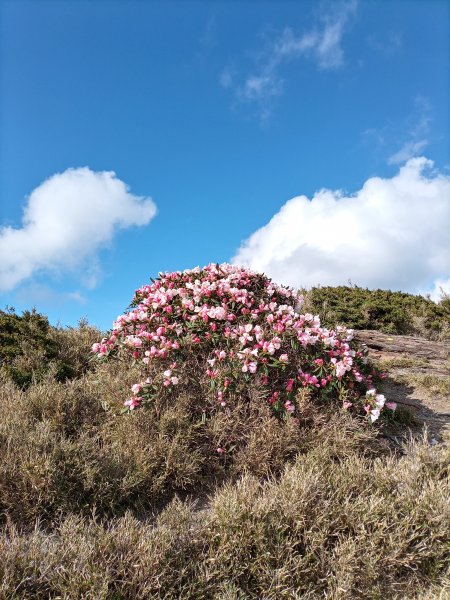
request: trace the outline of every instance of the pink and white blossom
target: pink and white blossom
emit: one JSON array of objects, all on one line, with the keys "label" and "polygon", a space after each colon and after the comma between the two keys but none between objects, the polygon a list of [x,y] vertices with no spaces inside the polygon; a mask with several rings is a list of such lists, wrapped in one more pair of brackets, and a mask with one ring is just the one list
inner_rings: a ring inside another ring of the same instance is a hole
[{"label": "pink and white blossom", "polygon": [[[191,353],[195,353],[197,362],[212,394],[224,406],[223,390],[227,390],[227,403],[233,398],[233,390],[240,389],[241,381],[252,382],[263,387],[266,400],[279,412],[293,413],[296,405],[296,393],[304,387],[317,398],[337,396],[335,389],[345,389],[348,398],[342,404],[347,411],[365,413],[372,422],[377,420],[386,408],[395,410],[395,403],[389,402],[375,389],[373,375],[368,370],[365,353],[352,342],[353,332],[343,327],[329,329],[322,327],[318,315],[300,313],[303,297],[295,291],[276,284],[263,275],[227,263],[168,273],[160,273],[157,279],[137,290],[132,309],[114,321],[111,336],[92,346],[92,350],[99,358],[119,354],[130,357],[143,371],[140,381],[132,385],[132,397],[125,402],[130,411],[146,403],[148,399],[161,393],[174,393],[184,361],[189,360]],[[183,375],[183,387],[188,384]]]}]

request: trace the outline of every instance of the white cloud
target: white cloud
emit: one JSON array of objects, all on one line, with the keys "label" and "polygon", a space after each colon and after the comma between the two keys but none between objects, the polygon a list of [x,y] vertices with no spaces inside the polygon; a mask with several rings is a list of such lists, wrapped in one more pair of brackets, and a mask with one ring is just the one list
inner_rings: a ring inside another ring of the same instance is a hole
[{"label": "white cloud", "polygon": [[424,139],[422,140],[412,141],[405,142],[402,147],[388,158],[388,164],[394,165],[397,164],[401,164],[405,162],[411,158],[421,153],[424,148],[428,145],[428,140]]},{"label": "white cloud", "polygon": [[387,162],[392,165],[404,163],[411,158],[420,154],[429,144],[430,125],[432,121],[431,114],[431,107],[428,99],[422,96],[417,96],[414,100],[414,108],[411,114],[407,118],[404,125],[405,129],[403,136],[405,140],[400,148],[389,156]]},{"label": "white cloud", "polygon": [[336,68],[342,65],[344,61],[343,50],[341,44],[345,29],[348,23],[350,16],[355,13],[357,6],[356,0],[351,0],[339,6],[337,3],[334,13],[325,15],[324,20],[324,27],[315,34],[315,43],[311,47],[311,51],[321,69],[331,69]]},{"label": "white cloud", "polygon": [[233,84],[233,75],[229,67],[226,67],[222,72],[219,78],[220,85],[225,89],[226,89],[230,88]]},{"label": "white cloud", "polygon": [[429,290],[429,295],[431,299],[437,302],[442,299],[442,295],[450,295],[450,277],[446,280],[437,279],[434,283],[433,289]]},{"label": "white cloud", "polygon": [[127,185],[112,172],[95,172],[86,167],[67,170],[51,177],[31,192],[24,210],[21,228],[0,227],[0,290],[9,291],[39,271],[67,271],[75,269],[89,260],[95,267],[97,250],[111,241],[117,229],[122,229],[137,225],[145,225],[156,215],[156,207],[151,199],[135,196],[129,192]]},{"label": "white cloud", "polygon": [[387,32],[383,31],[379,31],[375,34],[371,34],[367,40],[370,47],[377,52],[386,57],[390,57],[399,51],[402,45],[402,35],[397,31],[393,31]]},{"label": "white cloud", "polygon": [[294,287],[347,284],[349,280],[356,285],[422,293],[435,292],[440,284],[447,285],[450,274],[450,176],[437,173],[432,170],[433,162],[422,157],[409,160],[394,177],[385,179],[377,177],[369,178],[357,193],[349,195],[340,191],[322,190],[314,194],[311,200],[305,196],[298,196],[288,201],[270,221],[245,241],[234,258],[234,262],[266,273],[277,281]]},{"label": "white cloud", "polygon": [[255,100],[265,99],[282,94],[283,82],[271,74],[252,76],[246,79],[243,87],[240,92],[249,101]]},{"label": "white cloud", "polygon": [[237,84],[230,78],[228,69],[224,70],[220,79],[223,88],[232,88],[237,98],[242,101],[259,103],[263,118],[270,114],[270,100],[282,94],[284,81],[280,75],[280,68],[289,61],[301,58],[309,59],[316,63],[319,69],[336,69],[344,64],[344,55],[341,43],[347,25],[352,14],[357,10],[357,0],[350,0],[332,5],[333,11],[321,14],[320,24],[309,31],[296,35],[290,27],[285,28],[281,34],[271,42],[266,50],[260,54],[257,67],[254,72],[244,78],[243,83]]},{"label": "white cloud", "polygon": [[74,302],[83,305],[87,303],[87,299],[79,291],[65,292],[59,292],[46,285],[38,283],[29,283],[21,287],[15,294],[15,299],[28,306],[38,306],[45,305],[46,307],[51,306],[60,306],[70,302]]}]

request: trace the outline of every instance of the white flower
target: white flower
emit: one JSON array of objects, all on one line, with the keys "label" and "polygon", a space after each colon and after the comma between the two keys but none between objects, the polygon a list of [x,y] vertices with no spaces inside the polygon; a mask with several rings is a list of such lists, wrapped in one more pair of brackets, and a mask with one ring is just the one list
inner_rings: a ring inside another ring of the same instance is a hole
[{"label": "white flower", "polygon": [[380,409],[377,408],[370,411],[370,418],[373,424],[379,417],[380,415]]},{"label": "white flower", "polygon": [[386,400],[384,395],[380,394],[378,394],[377,396],[376,394],[376,398],[375,402],[378,408],[379,406],[380,410],[385,404]]}]

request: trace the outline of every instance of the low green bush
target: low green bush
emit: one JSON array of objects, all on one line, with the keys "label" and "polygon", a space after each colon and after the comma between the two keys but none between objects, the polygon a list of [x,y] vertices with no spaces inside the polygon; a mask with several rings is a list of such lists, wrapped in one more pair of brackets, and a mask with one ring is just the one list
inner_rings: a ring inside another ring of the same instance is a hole
[{"label": "low green bush", "polygon": [[64,328],[51,326],[46,316],[39,313],[34,309],[30,311],[24,311],[22,315],[18,315],[11,307],[6,310],[0,310],[0,368],[3,374],[10,378],[17,385],[22,388],[28,387],[33,380],[40,381],[46,372],[51,372],[58,382],[77,377],[82,374],[89,366],[89,349],[93,342],[100,334],[98,329],[89,325],[84,321],[80,321],[79,327]]},{"label": "low green bush", "polygon": [[402,334],[419,335],[432,339],[450,339],[450,298],[444,294],[440,302],[436,303],[425,297],[387,290],[370,290],[354,286],[344,286],[332,287],[326,286],[313,288],[305,293],[305,308],[316,314],[320,314],[323,323],[330,327],[340,324],[357,329],[371,329],[393,334]]}]

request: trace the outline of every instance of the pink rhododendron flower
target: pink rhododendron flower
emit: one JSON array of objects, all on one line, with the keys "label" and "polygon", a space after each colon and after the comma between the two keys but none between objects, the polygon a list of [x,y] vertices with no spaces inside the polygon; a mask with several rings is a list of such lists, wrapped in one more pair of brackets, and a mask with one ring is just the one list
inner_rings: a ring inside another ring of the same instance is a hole
[{"label": "pink rhododendron flower", "polygon": [[211,406],[224,405],[223,390],[227,390],[227,404],[245,397],[254,386],[259,387],[264,400],[270,403],[276,415],[289,415],[295,411],[297,392],[305,387],[313,399],[338,402],[342,390],[346,395],[345,408],[353,413],[366,414],[370,421],[378,419],[382,411],[394,405],[377,392],[374,382],[375,373],[369,373],[364,350],[352,344],[353,332],[343,327],[329,329],[322,327],[318,315],[300,314],[303,297],[293,290],[276,284],[263,275],[229,264],[212,264],[205,267],[159,274],[158,278],[137,289],[131,310],[115,319],[111,336],[92,346],[92,350],[99,358],[116,356],[127,357],[142,370],[139,381],[132,385],[132,398],[125,402],[130,410],[147,403],[160,395],[177,393],[174,389],[180,382],[178,373],[182,373],[184,389],[192,383],[200,388],[204,399],[218,399]]},{"label": "pink rhododendron flower", "polygon": [[287,400],[284,405],[286,409],[289,413],[293,413],[295,410],[295,406],[288,400]]},{"label": "pink rhododendron flower", "polygon": [[292,377],[290,380],[289,378],[286,384],[286,389],[289,393],[290,392],[293,390],[294,383],[295,381]]},{"label": "pink rhododendron flower", "polygon": [[132,410],[136,408],[140,405],[141,399],[141,398],[133,396],[132,397],[124,402],[124,405],[128,407],[131,411]]}]

